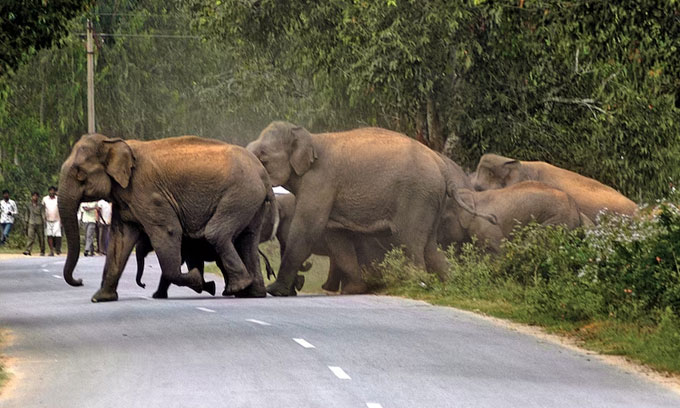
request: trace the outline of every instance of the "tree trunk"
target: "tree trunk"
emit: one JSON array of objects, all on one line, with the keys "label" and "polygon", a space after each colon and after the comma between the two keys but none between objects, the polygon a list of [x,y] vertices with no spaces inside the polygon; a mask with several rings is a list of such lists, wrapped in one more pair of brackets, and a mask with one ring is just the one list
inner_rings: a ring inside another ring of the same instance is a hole
[{"label": "tree trunk", "polygon": [[427,145],[432,149],[438,152],[442,152],[446,140],[441,123],[440,116],[433,97],[429,96],[427,99],[427,126],[428,130],[427,137],[428,142]]},{"label": "tree trunk", "polygon": [[428,146],[427,135],[428,131],[426,111],[419,105],[416,115],[415,119],[416,133],[416,140]]}]

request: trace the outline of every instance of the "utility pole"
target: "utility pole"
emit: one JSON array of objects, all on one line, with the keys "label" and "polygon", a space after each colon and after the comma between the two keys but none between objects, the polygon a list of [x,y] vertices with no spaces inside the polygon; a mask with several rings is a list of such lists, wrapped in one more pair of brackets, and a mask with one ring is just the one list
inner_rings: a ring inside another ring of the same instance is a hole
[{"label": "utility pole", "polygon": [[87,23],[87,41],[86,45],[87,55],[87,94],[88,116],[88,133],[95,133],[95,118],[94,95],[94,61],[93,38],[93,29],[91,21],[88,18]]}]

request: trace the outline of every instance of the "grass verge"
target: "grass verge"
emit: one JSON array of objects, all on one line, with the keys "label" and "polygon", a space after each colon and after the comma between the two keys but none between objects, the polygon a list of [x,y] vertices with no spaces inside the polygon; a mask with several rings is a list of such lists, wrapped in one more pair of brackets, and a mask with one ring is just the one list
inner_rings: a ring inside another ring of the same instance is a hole
[{"label": "grass verge", "polygon": [[[0,353],[0,395],[2,394],[2,390],[4,386],[7,382],[9,378],[9,374],[5,370],[4,362],[6,358]],[[0,349],[4,348],[5,342],[5,335],[1,329],[0,331]]]}]

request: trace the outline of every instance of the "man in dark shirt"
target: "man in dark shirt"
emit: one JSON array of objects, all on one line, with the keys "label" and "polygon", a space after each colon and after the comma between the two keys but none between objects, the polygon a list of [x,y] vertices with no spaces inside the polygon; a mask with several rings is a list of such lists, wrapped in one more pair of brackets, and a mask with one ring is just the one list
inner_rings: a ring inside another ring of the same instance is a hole
[{"label": "man in dark shirt", "polygon": [[36,239],[38,240],[41,256],[45,256],[44,228],[43,217],[43,204],[39,200],[39,196],[38,192],[33,192],[31,198],[31,202],[28,206],[28,218],[27,222],[28,228],[28,243],[26,249],[23,253],[25,255],[31,255],[31,250]]}]

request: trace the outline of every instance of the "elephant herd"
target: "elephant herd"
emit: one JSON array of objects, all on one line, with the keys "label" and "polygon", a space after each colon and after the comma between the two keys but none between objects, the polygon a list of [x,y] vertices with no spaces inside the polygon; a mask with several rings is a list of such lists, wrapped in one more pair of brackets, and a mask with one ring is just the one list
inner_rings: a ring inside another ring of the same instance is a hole
[{"label": "elephant herd", "polygon": [[[495,252],[517,223],[560,224],[570,228],[593,223],[601,210],[633,215],[637,205],[613,189],[594,180],[543,162],[523,162],[491,154],[483,155],[474,173],[468,175],[453,161],[405,135],[380,128],[365,128],[341,132],[312,134],[305,129],[286,122],[272,122],[246,149],[218,141],[189,136],[149,141],[113,139],[96,133],[82,136],[61,168],[59,209],[68,242],[68,253],[63,276],[71,286],[83,284],[72,276],[81,250],[76,212],[80,202],[107,199],[114,204],[110,241],[100,289],[91,297],[93,302],[117,300],[117,285],[126,262],[135,246],[138,265],[137,281],[140,286],[145,255],[155,249],[163,274],[155,298],[165,298],[170,284],[189,287],[197,292],[215,293],[215,283],[203,280],[203,263],[214,261],[223,273],[225,284],[223,295],[242,297],[291,296],[301,288],[303,280],[299,274],[311,253],[329,256],[331,268],[323,289],[350,294],[367,292],[361,269],[379,260],[393,247],[401,247],[414,263],[445,280],[448,266],[444,255],[438,248],[473,240]],[[276,236],[281,244],[281,264],[275,281],[265,288],[257,245]],[[293,195],[274,195],[272,186],[285,186]],[[186,261],[188,273],[181,273],[181,265]]]}]

